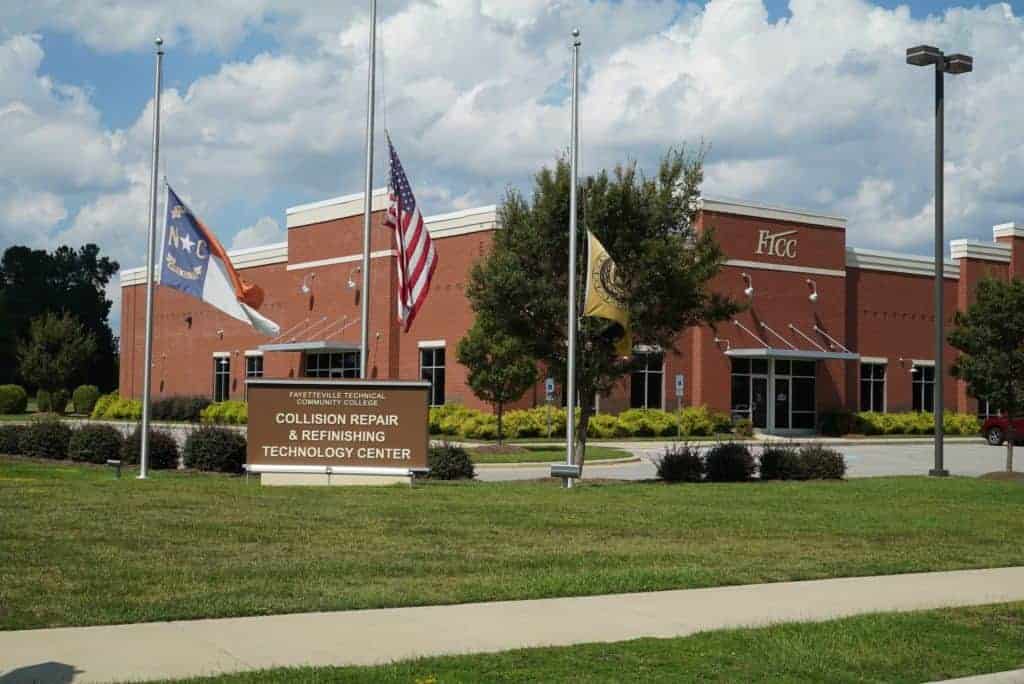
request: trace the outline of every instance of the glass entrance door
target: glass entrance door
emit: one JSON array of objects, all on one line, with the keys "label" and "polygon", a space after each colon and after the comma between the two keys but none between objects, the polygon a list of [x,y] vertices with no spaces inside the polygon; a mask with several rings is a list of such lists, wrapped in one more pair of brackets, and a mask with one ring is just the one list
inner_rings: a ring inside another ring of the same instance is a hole
[{"label": "glass entrance door", "polygon": [[768,427],[768,378],[765,376],[753,376],[751,380],[751,419],[754,427],[763,429]]},{"label": "glass entrance door", "polygon": [[774,400],[774,427],[777,429],[788,429],[791,427],[790,420],[790,394],[791,390],[789,377],[780,378],[776,377],[774,384],[775,385]]}]

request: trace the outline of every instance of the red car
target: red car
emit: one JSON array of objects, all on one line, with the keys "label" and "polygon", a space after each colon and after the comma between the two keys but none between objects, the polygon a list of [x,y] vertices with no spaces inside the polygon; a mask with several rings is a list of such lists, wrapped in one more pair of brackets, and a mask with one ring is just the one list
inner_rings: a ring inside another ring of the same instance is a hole
[{"label": "red car", "polygon": [[[1009,421],[1004,415],[988,417],[984,422],[981,429],[982,434],[990,445],[996,446],[1004,444],[1009,426]],[[1013,421],[1014,443],[1024,441],[1024,418],[1019,418]]]}]

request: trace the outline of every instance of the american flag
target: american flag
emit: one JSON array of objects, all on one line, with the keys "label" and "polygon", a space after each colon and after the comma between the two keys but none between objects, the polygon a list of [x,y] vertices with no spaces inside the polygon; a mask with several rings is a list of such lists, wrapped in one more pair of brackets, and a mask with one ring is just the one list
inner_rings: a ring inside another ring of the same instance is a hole
[{"label": "american flag", "polygon": [[437,264],[437,255],[403,168],[389,137],[389,205],[384,224],[394,229],[394,238],[398,260],[398,318],[403,324],[403,331],[408,331],[428,292],[433,273]]}]

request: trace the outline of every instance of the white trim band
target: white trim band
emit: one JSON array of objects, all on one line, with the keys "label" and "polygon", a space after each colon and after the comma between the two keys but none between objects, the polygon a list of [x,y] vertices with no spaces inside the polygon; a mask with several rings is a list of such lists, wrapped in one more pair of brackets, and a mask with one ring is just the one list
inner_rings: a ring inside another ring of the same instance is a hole
[{"label": "white trim band", "polygon": [[935,367],[935,360],[917,359],[911,359],[912,366],[921,367]]},{"label": "white trim band", "polygon": [[433,348],[446,348],[446,340],[422,340],[417,343],[418,349]]},{"label": "white trim band", "polygon": [[[354,254],[341,257],[337,257],[297,263],[287,265],[286,270],[292,271],[325,266],[348,263],[359,262],[362,258],[362,254]],[[371,259],[391,257],[396,257],[396,251],[392,249],[375,251],[370,254]]]},{"label": "white trim band", "polygon": [[1014,222],[1007,222],[1009,223],[998,224],[993,227],[993,235],[994,239],[1010,237],[1011,238],[1024,238],[1024,226],[1018,226],[1018,224]]},{"label": "white trim band", "polygon": [[812,275],[841,277],[845,277],[847,271],[843,270],[818,268],[766,262],[732,259],[727,259],[724,264],[726,266],[755,269],[780,271]]},{"label": "white trim band", "polygon": [[752,203],[720,199],[701,198],[698,204],[699,210],[728,214],[749,216],[757,218],[800,223],[815,226],[845,229],[847,222],[846,218],[812,213],[806,211],[761,205]]},{"label": "white trim band", "polygon": [[861,356],[861,363],[871,365],[888,365],[888,357],[881,357]]},{"label": "white trim band", "polygon": [[958,239],[950,242],[951,257],[955,260],[965,258],[1006,263],[1011,263],[1012,247],[1006,244],[988,243],[965,239]]},{"label": "white trim band", "polygon": [[212,353],[212,358],[230,358],[232,352],[226,351],[217,351]]},{"label": "white trim band", "polygon": [[[934,259],[929,257],[855,248],[848,248],[846,252],[846,268],[853,268],[901,273],[919,276],[934,276]],[[950,279],[959,279],[959,266],[957,262],[945,261],[944,266],[944,277]]]},{"label": "white trim band", "polygon": [[265,353],[261,350],[247,350],[243,353],[245,357],[262,357]]}]

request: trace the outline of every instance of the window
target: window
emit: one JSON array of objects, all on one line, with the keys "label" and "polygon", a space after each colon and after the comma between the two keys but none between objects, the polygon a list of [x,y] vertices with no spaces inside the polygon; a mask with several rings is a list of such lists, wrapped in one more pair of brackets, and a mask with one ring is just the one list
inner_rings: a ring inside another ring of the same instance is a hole
[{"label": "window", "polygon": [[304,377],[319,378],[358,378],[360,374],[359,351],[343,351],[341,352],[323,352],[307,353],[304,358],[304,368],[303,373]]},{"label": "window", "polygon": [[230,356],[213,357],[214,368],[213,371],[213,400],[216,402],[227,401],[230,397]]},{"label": "window", "polygon": [[731,413],[734,420],[749,419],[756,428],[767,428],[768,364],[766,359],[756,359],[734,358],[732,362],[731,391]]},{"label": "window", "polygon": [[866,411],[885,412],[885,397],[886,365],[882,363],[861,363],[860,370],[860,411]]},{"label": "window", "polygon": [[935,370],[934,366],[913,365],[912,374],[912,407],[914,411],[934,412],[934,392]]},{"label": "window", "polygon": [[429,402],[431,406],[440,406],[445,404],[445,347],[420,348],[420,366],[421,378],[431,383],[429,395]]},{"label": "window", "polygon": [[996,408],[987,400],[977,400],[978,417],[983,420],[990,417],[1000,415],[1000,411]]},{"label": "window", "polygon": [[[252,378],[262,378],[264,374],[263,368],[264,368],[263,358],[262,354],[249,354],[245,357],[246,363],[246,372],[245,376],[247,379]],[[245,389],[246,399],[247,397],[248,385],[246,385]]]},{"label": "window", "polygon": [[664,355],[660,352],[641,352],[637,355],[642,366],[633,371],[631,378],[631,408],[662,408],[663,363]]}]

